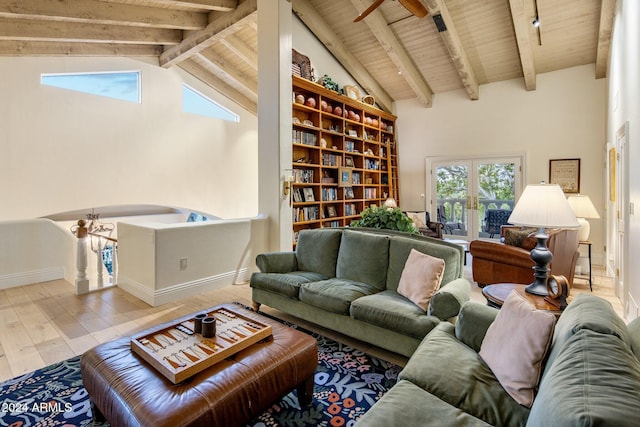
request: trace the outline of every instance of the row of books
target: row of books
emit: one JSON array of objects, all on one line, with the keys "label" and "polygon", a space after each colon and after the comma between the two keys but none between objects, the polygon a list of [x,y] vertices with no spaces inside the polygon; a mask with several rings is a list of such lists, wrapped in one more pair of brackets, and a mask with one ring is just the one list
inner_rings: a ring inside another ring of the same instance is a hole
[{"label": "row of books", "polygon": [[293,129],[292,134],[292,139],[293,143],[309,145],[313,146],[317,146],[317,135],[315,134],[300,130]]},{"label": "row of books", "polygon": [[294,222],[303,222],[317,220],[319,219],[319,210],[317,206],[311,206],[307,207],[293,207],[293,218]]},{"label": "row of books", "polygon": [[342,164],[342,157],[339,155],[332,154],[328,153],[324,153],[322,157],[322,164],[325,166],[336,166],[340,167]]},{"label": "row of books", "polygon": [[335,188],[323,188],[322,191],[322,200],[325,201],[333,201],[338,199],[337,194],[337,189]]},{"label": "row of books", "polygon": [[314,171],[310,169],[293,169],[293,175],[295,184],[296,183],[313,183],[313,173]]},{"label": "row of books", "polygon": [[365,188],[364,191],[364,198],[366,199],[370,199],[377,198],[377,189],[375,188]]},{"label": "row of books", "polygon": [[294,202],[311,202],[315,201],[313,190],[313,188],[294,188],[292,194]]},{"label": "row of books", "polygon": [[378,170],[379,168],[379,161],[377,160],[369,159],[365,159],[365,169],[374,170]]}]

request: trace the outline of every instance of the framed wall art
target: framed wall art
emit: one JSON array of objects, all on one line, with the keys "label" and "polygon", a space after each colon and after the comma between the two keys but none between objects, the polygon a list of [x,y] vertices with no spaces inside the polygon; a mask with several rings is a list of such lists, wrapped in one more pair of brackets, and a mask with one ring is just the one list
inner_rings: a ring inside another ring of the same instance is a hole
[{"label": "framed wall art", "polygon": [[558,184],[565,193],[580,193],[580,159],[551,159],[549,162],[549,182],[553,184]]},{"label": "framed wall art", "polygon": [[351,168],[340,167],[338,170],[338,186],[341,187],[350,187],[352,184],[352,172]]}]

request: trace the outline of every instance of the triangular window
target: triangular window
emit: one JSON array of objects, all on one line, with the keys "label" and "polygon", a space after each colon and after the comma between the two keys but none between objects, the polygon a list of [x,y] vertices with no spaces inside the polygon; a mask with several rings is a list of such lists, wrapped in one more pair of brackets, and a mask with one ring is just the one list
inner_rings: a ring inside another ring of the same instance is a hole
[{"label": "triangular window", "polygon": [[81,92],[123,100],[131,102],[140,103],[140,71],[134,71],[132,72],[103,72],[81,73],[47,74],[41,74],[41,84]]},{"label": "triangular window", "polygon": [[183,111],[189,113],[235,122],[239,122],[239,116],[196,90],[186,85],[183,85]]}]

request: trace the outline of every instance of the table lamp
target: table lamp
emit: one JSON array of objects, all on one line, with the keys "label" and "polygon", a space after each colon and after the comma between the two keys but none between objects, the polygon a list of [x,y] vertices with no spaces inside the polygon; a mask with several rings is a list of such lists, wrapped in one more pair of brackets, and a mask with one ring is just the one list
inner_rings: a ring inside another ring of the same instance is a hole
[{"label": "table lamp", "polygon": [[553,255],[547,246],[548,236],[545,232],[545,228],[577,228],[579,224],[560,186],[556,184],[533,184],[525,188],[508,220],[509,223],[522,226],[536,227],[539,229],[536,235],[537,245],[531,252],[531,257],[535,264],[534,268],[534,281],[524,289],[529,293],[541,296],[547,296],[547,278],[550,270],[548,266],[552,262]]},{"label": "table lamp", "polygon": [[600,218],[596,209],[588,196],[579,194],[575,195],[571,195],[567,198],[568,202],[576,217],[580,226],[578,233],[578,237],[579,241],[588,241],[590,230],[590,224],[585,218],[591,218],[595,219]]}]

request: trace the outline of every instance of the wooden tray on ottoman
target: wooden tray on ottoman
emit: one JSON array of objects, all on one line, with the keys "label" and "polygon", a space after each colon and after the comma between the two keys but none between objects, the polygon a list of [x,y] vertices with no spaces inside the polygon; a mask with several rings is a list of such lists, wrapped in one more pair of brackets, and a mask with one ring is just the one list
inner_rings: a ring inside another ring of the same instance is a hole
[{"label": "wooden tray on ottoman", "polygon": [[194,322],[193,318],[167,326],[145,331],[143,335],[133,336],[131,340],[131,349],[149,363],[159,372],[173,383],[177,384],[220,361],[225,359],[259,341],[272,335],[272,327],[268,325],[247,317],[233,310],[225,308],[219,308],[207,313],[208,317],[216,317],[216,336],[211,338],[205,338],[200,334],[194,332]]}]

